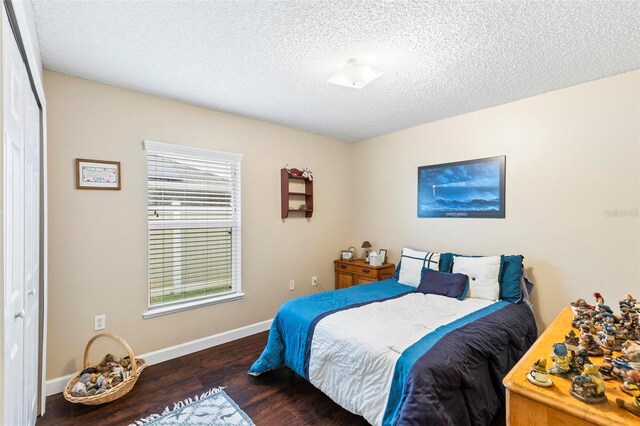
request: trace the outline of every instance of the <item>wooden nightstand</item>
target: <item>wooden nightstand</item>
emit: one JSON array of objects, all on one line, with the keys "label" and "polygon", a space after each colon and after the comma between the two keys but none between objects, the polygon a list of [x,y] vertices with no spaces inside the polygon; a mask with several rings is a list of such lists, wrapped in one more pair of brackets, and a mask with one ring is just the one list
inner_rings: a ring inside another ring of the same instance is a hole
[{"label": "wooden nightstand", "polygon": [[350,287],[358,284],[369,283],[386,279],[392,277],[395,272],[395,265],[390,263],[385,263],[380,266],[372,266],[361,260],[334,260],[335,270],[335,288],[338,289]]},{"label": "wooden nightstand", "polygon": [[[505,377],[503,382],[506,387],[506,413],[508,426],[543,426],[566,425],[576,426],[599,425],[640,425],[640,419],[616,405],[615,399],[619,397],[630,403],[632,399],[618,388],[622,383],[618,380],[605,381],[607,399],[606,403],[589,405],[581,402],[569,395],[570,380],[551,375],[554,384],[548,388],[539,387],[532,384],[525,378],[535,360],[545,358],[549,361],[553,343],[564,342],[564,337],[571,329],[572,311],[568,305],[544,332],[524,356]],[[590,357],[594,363],[600,365],[603,357]],[[621,354],[614,351],[614,356]]]}]

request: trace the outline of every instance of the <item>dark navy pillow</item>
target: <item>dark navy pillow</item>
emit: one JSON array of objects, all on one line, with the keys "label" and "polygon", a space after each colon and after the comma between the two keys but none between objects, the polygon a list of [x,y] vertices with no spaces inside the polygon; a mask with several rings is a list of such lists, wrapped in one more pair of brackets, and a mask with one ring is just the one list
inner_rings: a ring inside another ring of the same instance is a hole
[{"label": "dark navy pillow", "polygon": [[466,274],[441,272],[423,268],[421,280],[419,286],[417,287],[417,291],[425,294],[432,294],[441,295],[458,299],[459,300],[463,300],[466,296],[468,289],[468,277]]}]

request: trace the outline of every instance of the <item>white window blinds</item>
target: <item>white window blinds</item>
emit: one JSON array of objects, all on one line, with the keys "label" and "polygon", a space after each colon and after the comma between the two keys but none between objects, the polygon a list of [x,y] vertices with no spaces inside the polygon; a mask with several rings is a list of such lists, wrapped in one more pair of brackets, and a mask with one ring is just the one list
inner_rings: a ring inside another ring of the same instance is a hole
[{"label": "white window blinds", "polygon": [[148,163],[148,261],[149,307],[153,308],[199,300],[215,299],[241,292],[240,235],[241,212],[240,191],[241,155],[145,141]]}]

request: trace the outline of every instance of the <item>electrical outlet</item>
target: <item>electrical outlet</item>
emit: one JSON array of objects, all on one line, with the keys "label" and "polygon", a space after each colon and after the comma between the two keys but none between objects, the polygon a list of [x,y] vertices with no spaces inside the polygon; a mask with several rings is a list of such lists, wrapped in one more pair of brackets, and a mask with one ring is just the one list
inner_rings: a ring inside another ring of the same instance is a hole
[{"label": "electrical outlet", "polygon": [[311,285],[313,286],[317,286],[318,284],[318,280],[317,276],[312,276],[311,281]]},{"label": "electrical outlet", "polygon": [[103,315],[96,315],[94,318],[94,331],[104,330],[106,327],[106,315],[102,314]]},{"label": "electrical outlet", "polygon": [[295,282],[294,280],[290,280],[289,283],[289,290],[292,291],[295,289]]}]

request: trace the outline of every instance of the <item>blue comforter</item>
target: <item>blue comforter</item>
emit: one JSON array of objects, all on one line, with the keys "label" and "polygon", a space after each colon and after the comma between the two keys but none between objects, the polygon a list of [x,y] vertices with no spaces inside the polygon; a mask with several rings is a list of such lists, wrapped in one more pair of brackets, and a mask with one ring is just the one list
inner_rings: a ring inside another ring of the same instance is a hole
[{"label": "blue comforter", "polygon": [[[436,329],[406,349],[397,361],[384,415],[383,425],[411,425],[434,424],[476,425],[489,424],[504,402],[504,390],[501,380],[536,339],[537,332],[532,312],[528,305],[497,302]],[[249,371],[254,376],[286,365],[301,376],[309,379],[310,350],[315,328],[319,321],[332,313],[398,297],[415,292],[415,288],[399,284],[393,278],[376,283],[356,286],[341,290],[325,292],[292,300],[283,305],[274,319],[266,349]]]}]

